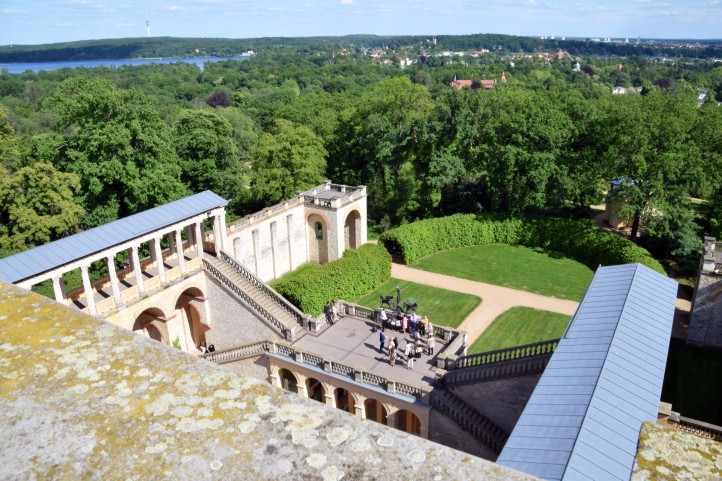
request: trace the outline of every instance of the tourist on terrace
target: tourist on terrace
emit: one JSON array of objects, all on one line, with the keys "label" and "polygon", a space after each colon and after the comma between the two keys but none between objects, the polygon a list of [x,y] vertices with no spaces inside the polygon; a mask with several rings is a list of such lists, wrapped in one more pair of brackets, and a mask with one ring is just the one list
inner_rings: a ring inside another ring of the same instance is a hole
[{"label": "tourist on terrace", "polygon": [[406,341],[404,351],[404,355],[407,360],[410,356],[412,347],[410,342]]},{"label": "tourist on terrace", "polygon": [[401,331],[403,332],[407,332],[408,324],[408,318],[406,315],[402,315],[401,324]]},{"label": "tourist on terrace", "polygon": [[389,347],[389,363],[392,367],[395,365],[396,359],[396,349],[394,346],[393,340]]},{"label": "tourist on terrace", "polygon": [[435,345],[435,337],[431,334],[428,338],[427,345],[428,349],[428,353],[429,357],[434,355]]},{"label": "tourist on terrace", "polygon": [[388,319],[385,309],[381,308],[379,315],[379,321],[381,325],[381,330],[383,331],[387,325]]},{"label": "tourist on terrace", "polygon": [[[414,363],[414,357],[412,356],[408,356],[407,354],[406,361],[406,365],[407,369],[413,369]],[[407,345],[408,347],[408,344]]]},{"label": "tourist on terrace", "polygon": [[379,334],[379,345],[380,345],[379,349],[382,354],[384,352],[385,340],[386,339],[383,331],[380,331]]}]

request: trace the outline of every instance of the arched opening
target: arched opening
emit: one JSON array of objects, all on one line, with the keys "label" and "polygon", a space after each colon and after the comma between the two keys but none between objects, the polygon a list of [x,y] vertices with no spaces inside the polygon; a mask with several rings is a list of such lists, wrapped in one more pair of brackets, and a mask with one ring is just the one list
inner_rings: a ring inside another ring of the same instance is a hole
[{"label": "arched opening", "polygon": [[187,323],[189,328],[193,344],[195,348],[200,350],[201,346],[207,346],[206,338],[206,334],[210,329],[203,317],[203,305],[207,301],[201,290],[197,288],[188,288],[179,297],[176,303],[176,310],[180,311],[183,323]]},{"label": "arched opening", "polygon": [[325,222],[323,218],[316,214],[311,214],[307,220],[309,251],[309,261],[313,262],[324,263],[328,262],[328,230]]},{"label": "arched opening", "polygon": [[306,382],[306,387],[309,398],[317,401],[325,404],[325,390],[322,383],[316,379],[312,378],[308,378]]},{"label": "arched opening", "polygon": [[387,413],[385,409],[381,403],[374,399],[369,398],[365,400],[364,405],[366,415],[366,419],[367,419],[386,425],[388,424],[388,418]]},{"label": "arched opening", "polygon": [[141,331],[148,337],[167,345],[170,345],[166,321],[167,323],[167,318],[163,312],[157,308],[150,308],[143,311],[136,319],[133,326],[133,331]]},{"label": "arched opening", "polygon": [[334,393],[337,408],[352,414],[356,413],[355,412],[355,405],[354,398],[348,390],[341,388],[337,388]]},{"label": "arched opening", "polygon": [[421,423],[419,419],[413,412],[406,410],[401,410],[396,413],[396,427],[401,430],[411,434],[420,435],[421,431]]},{"label": "arched opening", "polygon": [[292,372],[286,369],[279,369],[279,377],[281,384],[281,386],[284,390],[292,392],[297,393],[298,391],[297,379]]},{"label": "arched opening", "polygon": [[361,216],[358,211],[354,210],[347,215],[344,226],[345,249],[351,248],[355,249],[359,247],[361,236]]}]

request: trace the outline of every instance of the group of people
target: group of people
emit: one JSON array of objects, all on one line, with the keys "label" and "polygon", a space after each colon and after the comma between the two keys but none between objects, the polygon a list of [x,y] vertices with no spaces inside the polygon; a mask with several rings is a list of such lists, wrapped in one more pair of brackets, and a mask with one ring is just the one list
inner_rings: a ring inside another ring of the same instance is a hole
[{"label": "group of people", "polygon": [[426,336],[428,333],[432,333],[433,329],[427,316],[421,317],[415,312],[408,314],[400,311],[392,312],[390,317],[385,309],[381,309],[378,314],[378,320],[382,330],[386,329],[390,329],[406,333],[418,333],[422,336]]},{"label": "group of people", "polygon": [[[412,340],[403,339],[405,344],[402,352],[398,336],[393,337],[389,343],[387,351],[385,351],[386,343],[386,336],[383,328],[379,332],[379,351],[382,353],[387,352],[390,366],[396,366],[397,359],[405,361],[407,369],[413,369],[415,359],[419,359],[424,351],[424,349],[429,356],[433,356],[435,348],[435,337],[432,335],[427,336],[425,343],[418,330],[412,331]],[[403,359],[400,358],[403,354]]]}]

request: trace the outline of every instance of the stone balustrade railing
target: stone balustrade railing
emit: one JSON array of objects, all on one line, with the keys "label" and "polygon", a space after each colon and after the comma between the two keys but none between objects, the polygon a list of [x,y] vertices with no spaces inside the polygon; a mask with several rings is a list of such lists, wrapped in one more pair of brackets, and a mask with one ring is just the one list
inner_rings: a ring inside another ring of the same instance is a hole
[{"label": "stone balustrade railing", "polygon": [[220,252],[220,258],[229,265],[239,274],[256,288],[264,293],[279,307],[293,318],[301,326],[305,328],[309,328],[309,322],[310,318],[273,289],[267,284],[262,281],[240,263],[236,261],[233,257],[224,252]]},{"label": "stone balustrade railing", "polygon": [[448,369],[460,369],[513,360],[536,356],[543,354],[549,354],[553,353],[557,346],[560,339],[554,339],[523,345],[516,346],[509,348],[490,351],[463,356],[457,358],[453,366]]},{"label": "stone balustrade railing", "polygon": [[316,354],[299,350],[287,344],[271,341],[262,341],[227,350],[203,354],[203,358],[216,363],[221,364],[236,362],[269,353],[302,365],[309,365],[330,373],[344,377],[355,382],[383,388],[392,393],[397,393],[421,400],[425,399],[431,390],[392,380],[374,373],[358,370],[350,366],[333,361],[329,361]]},{"label": "stone balustrade railing", "polygon": [[516,377],[539,374],[543,372],[553,353],[549,352],[532,356],[489,364],[483,364],[471,368],[457,369],[450,370],[443,376],[442,381],[446,386],[458,386],[509,378]]}]

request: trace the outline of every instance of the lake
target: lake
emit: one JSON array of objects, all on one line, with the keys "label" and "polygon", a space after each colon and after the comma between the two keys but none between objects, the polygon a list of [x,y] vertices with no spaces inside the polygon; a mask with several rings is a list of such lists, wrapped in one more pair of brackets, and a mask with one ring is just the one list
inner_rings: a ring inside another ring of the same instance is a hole
[{"label": "lake", "polygon": [[202,71],[206,63],[210,63],[231,60],[245,60],[249,58],[246,54],[229,57],[203,56],[183,57],[153,58],[139,58],[96,60],[61,61],[45,62],[29,62],[7,63],[0,63],[0,71],[5,70],[13,74],[22,73],[29,70],[34,72],[55,70],[67,68],[93,68],[104,67],[115,68],[127,66],[137,66],[157,64],[169,64],[180,63],[193,64],[198,66]]}]

